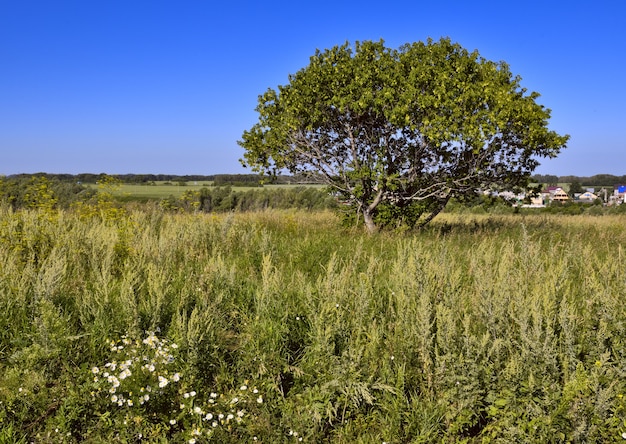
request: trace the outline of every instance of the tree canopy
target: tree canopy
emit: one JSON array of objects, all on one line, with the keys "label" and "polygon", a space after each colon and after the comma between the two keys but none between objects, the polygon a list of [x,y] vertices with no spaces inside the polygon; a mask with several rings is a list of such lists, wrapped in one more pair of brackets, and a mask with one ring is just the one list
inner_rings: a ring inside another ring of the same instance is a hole
[{"label": "tree canopy", "polygon": [[538,93],[529,93],[520,84],[520,77],[512,75],[506,63],[489,61],[447,39],[402,45],[399,49],[387,48],[382,40],[350,43],[314,53],[308,66],[289,76],[289,83],[260,94],[257,109],[259,120],[250,130],[245,131],[239,143],[245,150],[242,163],[257,172],[273,174],[285,170],[294,174],[306,172],[318,175],[362,217],[369,231],[374,231],[382,224],[401,219],[410,224],[425,224],[441,211],[452,196],[462,198],[488,187],[523,188],[538,164],[538,158],[556,156],[565,145],[568,138],[548,129],[550,110],[537,103]]}]

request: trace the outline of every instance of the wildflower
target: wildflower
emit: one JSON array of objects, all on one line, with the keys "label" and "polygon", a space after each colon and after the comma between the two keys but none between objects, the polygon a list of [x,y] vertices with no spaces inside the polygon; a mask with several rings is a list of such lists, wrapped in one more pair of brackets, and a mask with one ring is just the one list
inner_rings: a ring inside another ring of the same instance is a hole
[{"label": "wildflower", "polygon": [[258,404],[262,404],[263,403],[263,399],[262,396],[259,396],[256,401]]},{"label": "wildflower", "polygon": [[201,415],[203,412],[201,408],[197,406],[193,408],[193,410],[195,414]]},{"label": "wildflower", "polygon": [[239,410],[237,413],[237,416],[240,418],[244,416],[245,412],[243,410]]},{"label": "wildflower", "polygon": [[196,392],[194,391],[192,391],[188,394],[192,397],[196,396]]},{"label": "wildflower", "polygon": [[196,442],[195,438],[192,438],[188,440],[188,443],[191,444],[195,444]]},{"label": "wildflower", "polygon": [[98,374],[100,370],[99,369],[97,366],[93,366],[91,370],[93,374]]},{"label": "wildflower", "polygon": [[236,397],[232,399],[230,403],[232,404],[236,404],[239,400],[239,399],[240,398]]},{"label": "wildflower", "polygon": [[622,436],[623,439],[626,439],[626,432],[623,432],[621,436]]},{"label": "wildflower", "polygon": [[246,391],[248,387],[244,384],[244,386],[243,384],[240,388],[241,391]]},{"label": "wildflower", "polygon": [[127,403],[129,407],[132,406],[133,406],[133,401],[130,399],[128,399]]},{"label": "wildflower", "polygon": [[212,423],[212,427],[214,428],[217,427],[218,424],[217,421],[213,421]]},{"label": "wildflower", "polygon": [[116,403],[118,401],[118,397],[115,395],[114,395],[110,397],[111,401],[111,402]]},{"label": "wildflower", "polygon": [[232,420],[234,417],[234,415],[232,414],[228,414],[226,418],[228,420]]},{"label": "wildflower", "polygon": [[218,396],[217,393],[212,392],[210,395],[211,398],[216,398]]},{"label": "wildflower", "polygon": [[207,413],[204,419],[205,421],[209,421],[209,420],[213,419],[213,415],[211,413]]},{"label": "wildflower", "polygon": [[255,389],[253,389],[253,393],[256,394],[258,393],[258,391],[255,387]]},{"label": "wildflower", "polygon": [[164,377],[160,375],[158,376],[159,384],[159,388],[163,388],[168,385],[169,381]]},{"label": "wildflower", "polygon": [[122,380],[129,376],[131,376],[131,372],[127,367],[126,369],[122,371],[119,375],[119,379],[123,379]]},{"label": "wildflower", "polygon": [[175,425],[176,424],[176,420],[174,419],[172,419],[168,422],[172,425]]},{"label": "wildflower", "polygon": [[172,379],[174,382],[178,382],[180,380],[180,376],[179,373],[175,373],[172,377]]}]

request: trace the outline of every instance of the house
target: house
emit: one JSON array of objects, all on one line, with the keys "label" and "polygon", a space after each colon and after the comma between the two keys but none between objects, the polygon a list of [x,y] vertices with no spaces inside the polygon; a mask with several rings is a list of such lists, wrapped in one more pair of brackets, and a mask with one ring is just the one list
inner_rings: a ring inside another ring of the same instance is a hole
[{"label": "house", "polygon": [[597,198],[598,200],[598,196],[592,192],[588,191],[587,191],[583,193],[582,193],[577,196],[577,200],[581,202],[594,202]]},{"label": "house", "polygon": [[544,201],[550,201],[550,202],[554,201],[563,202],[569,200],[569,196],[561,187],[555,186],[551,186],[542,191],[541,193],[544,198]]},{"label": "house", "polygon": [[626,185],[615,185],[614,187],[614,191],[613,195],[610,200],[614,203],[619,204],[624,203],[624,202],[626,198]]}]

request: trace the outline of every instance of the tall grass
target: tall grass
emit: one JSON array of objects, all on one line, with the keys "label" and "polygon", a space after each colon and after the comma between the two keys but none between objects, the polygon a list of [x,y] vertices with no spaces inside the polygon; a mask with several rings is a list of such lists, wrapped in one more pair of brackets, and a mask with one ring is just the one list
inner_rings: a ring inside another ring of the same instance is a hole
[{"label": "tall grass", "polygon": [[[46,210],[16,211],[0,209],[0,354],[0,442],[190,442],[294,441],[319,442],[615,442],[625,433],[626,347],[626,278],[622,264],[626,230],[621,216],[442,216],[425,231],[371,235],[342,228],[332,213],[283,211],[220,215],[171,215],[151,209],[112,218]],[[160,403],[119,407],[94,381],[93,367],[113,362],[121,338],[143,339],[148,331],[179,348],[171,350],[171,369],[181,375],[180,386],[168,385]],[[224,417],[216,427],[187,415],[192,388],[196,407],[236,401],[240,422]],[[258,390],[243,408],[241,386]]]}]

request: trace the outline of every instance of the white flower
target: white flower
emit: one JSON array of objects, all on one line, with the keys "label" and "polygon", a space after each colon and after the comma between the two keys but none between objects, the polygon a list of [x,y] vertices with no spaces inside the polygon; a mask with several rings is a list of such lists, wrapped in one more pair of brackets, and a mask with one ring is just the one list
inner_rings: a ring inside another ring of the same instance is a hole
[{"label": "white flower", "polygon": [[623,432],[621,436],[622,436],[623,439],[626,439],[626,432]]},{"label": "white flower", "polygon": [[116,403],[118,401],[118,397],[115,395],[114,395],[110,397],[111,401],[111,402]]},{"label": "white flower", "polygon": [[178,382],[180,380],[180,376],[179,373],[175,373],[172,377],[172,379],[174,382]]},{"label": "white flower", "polygon": [[204,419],[204,420],[208,421],[212,419],[213,419],[213,415],[211,413],[207,413],[207,414]]},{"label": "white flower", "polygon": [[259,396],[256,401],[257,403],[261,404],[263,403],[263,399],[262,396]]},{"label": "white flower", "polygon": [[119,379],[123,379],[122,380],[129,376],[131,376],[132,373],[131,372],[127,367],[126,369],[122,371],[119,375]]},{"label": "white flower", "polygon": [[175,425],[176,424],[176,420],[174,419],[172,419],[168,422],[172,425]]},{"label": "white flower", "polygon": [[192,397],[196,396],[196,392],[194,391],[192,391],[188,394]]},{"label": "white flower", "polygon": [[159,387],[162,388],[163,388],[168,385],[169,381],[164,377],[160,375],[159,376],[158,378],[159,382]]},{"label": "white flower", "polygon": [[232,414],[228,414],[226,418],[228,420],[232,420],[234,417],[234,415]]},{"label": "white flower", "polygon": [[94,366],[91,370],[93,374],[98,374],[100,370],[99,369],[98,367]]},{"label": "white flower", "polygon": [[201,408],[197,406],[192,410],[197,414],[200,415],[203,413]]},{"label": "white flower", "polygon": [[129,398],[127,402],[128,406],[133,406],[133,401],[130,399]]},{"label": "white flower", "polygon": [[242,391],[243,391],[247,390],[247,386],[245,384],[241,386],[240,389]]}]

